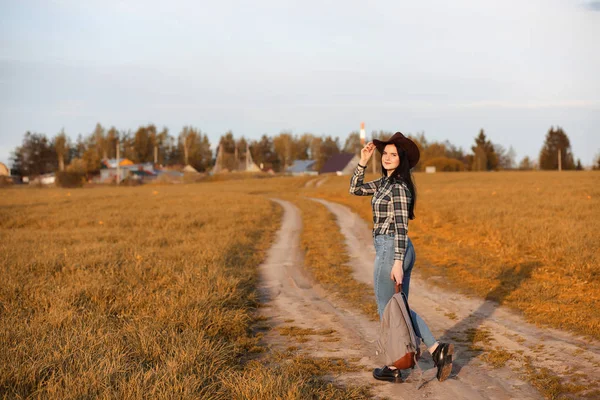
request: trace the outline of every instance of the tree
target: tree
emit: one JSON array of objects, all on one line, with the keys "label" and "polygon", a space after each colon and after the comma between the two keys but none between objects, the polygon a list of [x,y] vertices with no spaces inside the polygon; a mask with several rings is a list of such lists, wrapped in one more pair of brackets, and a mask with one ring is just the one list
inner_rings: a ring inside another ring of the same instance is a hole
[{"label": "tree", "polygon": [[447,150],[444,144],[436,142],[433,142],[427,146],[421,154],[421,157],[424,161],[428,159],[438,158],[445,157]]},{"label": "tree", "polygon": [[96,149],[92,148],[88,148],[84,153],[82,157],[83,164],[86,172],[87,176],[92,175],[98,174],[101,167],[101,158]]},{"label": "tree", "polygon": [[473,149],[474,153],[473,163],[471,169],[474,171],[488,171],[488,161],[486,151],[483,145],[478,145]]},{"label": "tree", "polygon": [[65,160],[69,154],[69,150],[70,146],[69,141],[63,128],[58,135],[54,138],[53,143],[54,149],[57,156],[58,162],[58,167],[59,171],[65,171]]},{"label": "tree", "polygon": [[453,144],[448,140],[447,140],[443,142],[443,143],[446,149],[445,157],[449,158],[454,159],[462,161],[464,160],[464,152],[462,148],[458,147]]},{"label": "tree", "polygon": [[560,152],[561,166],[562,169],[569,170],[575,169],[575,165],[570,143],[568,137],[561,127],[551,127],[546,136],[544,144],[540,152],[539,161],[540,169],[545,170],[557,170],[559,165],[559,154]]},{"label": "tree", "polygon": [[343,149],[343,153],[350,153],[354,154],[359,155],[362,147],[360,140],[360,133],[357,131],[352,131],[346,139]]},{"label": "tree", "polygon": [[600,153],[599,151],[595,157],[593,164],[592,169],[596,170],[600,170]]},{"label": "tree", "polygon": [[506,169],[514,169],[516,165],[516,152],[512,145],[509,148],[508,152],[506,153],[504,162],[505,162]]},{"label": "tree", "polygon": [[481,129],[478,136],[475,139],[475,144],[472,149],[474,156],[473,170],[481,171],[482,170],[495,170],[498,166],[498,157],[494,149],[494,146],[491,141],[487,139],[483,129]]},{"label": "tree", "polygon": [[234,137],[232,131],[229,131],[224,135],[220,137],[219,144],[217,151],[217,161],[219,158],[221,163],[220,167],[227,170],[232,171],[237,170],[239,166],[239,161],[236,157],[236,142]]},{"label": "tree", "polygon": [[519,164],[519,170],[529,170],[533,169],[533,165],[529,157],[527,156],[525,156],[521,161]]},{"label": "tree", "polygon": [[310,144],[310,159],[315,161],[314,170],[318,171],[319,170],[321,165],[320,164],[319,160],[321,160],[321,146],[323,141],[322,137],[314,136]]},{"label": "tree", "polygon": [[106,151],[107,158],[111,159],[116,158],[116,149],[117,143],[119,139],[119,133],[116,128],[112,126],[107,133],[105,138],[107,150]]},{"label": "tree", "polygon": [[320,144],[319,153],[319,157],[316,161],[316,165],[315,169],[320,170],[329,158],[334,155],[339,154],[340,152],[339,137],[334,139],[330,136],[326,136]]},{"label": "tree", "polygon": [[201,137],[194,149],[193,153],[192,161],[191,165],[195,168],[200,171],[204,171],[208,169],[212,166],[212,154],[211,145],[207,135],[206,134],[202,135],[201,133]]},{"label": "tree", "polygon": [[315,136],[310,133],[304,133],[301,137],[296,139],[294,145],[295,145],[295,149],[294,153],[296,154],[296,159],[303,160],[308,160],[310,157],[310,146]]},{"label": "tree", "polygon": [[579,160],[578,158],[577,163],[575,169],[575,170],[579,171],[583,170],[583,166],[582,166],[580,158]]},{"label": "tree", "polygon": [[423,131],[421,131],[414,135],[407,135],[408,139],[409,138],[415,142],[419,148],[420,151],[428,147],[429,144],[427,140]]},{"label": "tree", "polygon": [[185,165],[190,165],[199,171],[204,171],[212,165],[212,153],[207,135],[203,135],[199,129],[188,126],[184,127],[180,136],[180,142],[183,149]]},{"label": "tree", "polygon": [[121,151],[121,158],[134,159],[135,150],[134,145],[133,135],[131,130],[121,130],[119,137],[119,144]]},{"label": "tree", "polygon": [[56,171],[56,154],[54,148],[44,134],[32,133],[28,131],[25,134],[21,145],[14,150],[11,157],[12,163],[12,168],[17,175],[35,177],[44,174]]},{"label": "tree", "polygon": [[156,129],[150,131],[150,139],[152,144],[153,150],[153,160],[154,164],[164,164],[166,156],[165,154],[166,150],[165,147],[167,143],[169,135],[168,134],[168,128],[163,126],[163,130],[159,133],[156,132]]},{"label": "tree", "polygon": [[295,158],[295,152],[296,148],[294,139],[291,133],[287,132],[282,132],[273,138],[273,146],[274,150],[278,157],[281,164],[283,170],[292,165]]},{"label": "tree", "polygon": [[77,139],[75,143],[75,146],[72,146],[70,150],[70,158],[72,159],[77,158],[81,158],[85,152],[87,148],[86,142],[82,134],[78,134]]},{"label": "tree", "polygon": [[168,134],[163,144],[164,148],[164,164],[170,166],[180,164],[182,163],[183,155],[181,149],[179,145],[179,141],[172,136]]},{"label": "tree", "polygon": [[90,139],[94,146],[99,158],[104,159],[108,158],[108,144],[105,135],[105,131],[101,124],[97,123]]},{"label": "tree", "polygon": [[502,145],[498,144],[494,144],[494,150],[497,156],[498,162],[498,167],[501,169],[508,170],[513,169],[515,165],[515,161],[516,153],[512,146],[509,147],[509,150],[506,150]]},{"label": "tree", "polygon": [[278,170],[279,166],[279,162],[277,156],[274,151],[272,139],[268,135],[263,135],[259,141],[253,141],[250,145],[250,150],[253,160],[262,168],[271,168],[274,170]]},{"label": "tree", "polygon": [[212,153],[207,135],[203,135],[199,129],[189,126],[184,126],[181,132],[180,131],[178,142],[179,142],[180,154],[183,154],[183,163],[191,166],[200,171],[204,171],[212,165]]},{"label": "tree", "polygon": [[244,161],[245,157],[246,151],[248,144],[247,140],[242,136],[241,138],[237,140],[235,146],[239,161]]},{"label": "tree", "polygon": [[231,130],[225,133],[225,135],[221,136],[219,143],[219,146],[223,146],[223,150],[225,153],[229,153],[233,154],[235,152],[235,148],[236,144],[235,139]]},{"label": "tree", "polygon": [[156,136],[156,127],[152,124],[145,126],[140,126],[133,137],[133,149],[132,160],[136,163],[144,163],[153,161],[154,147],[154,143]]}]

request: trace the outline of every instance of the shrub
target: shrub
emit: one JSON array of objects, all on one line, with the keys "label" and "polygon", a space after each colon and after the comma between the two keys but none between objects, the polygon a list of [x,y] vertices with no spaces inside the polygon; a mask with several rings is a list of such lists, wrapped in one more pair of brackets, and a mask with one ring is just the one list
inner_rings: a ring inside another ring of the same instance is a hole
[{"label": "shrub", "polygon": [[455,171],[463,171],[465,168],[463,163],[459,160],[446,157],[438,157],[426,161],[424,164],[425,167],[430,166],[435,166],[437,171],[444,171],[448,172]]},{"label": "shrub", "polygon": [[73,171],[61,171],[56,173],[55,183],[58,187],[69,188],[82,187],[85,182],[85,174],[81,172]]},{"label": "shrub", "polygon": [[13,180],[11,177],[7,176],[0,176],[0,187],[4,187],[9,186],[13,184]]}]

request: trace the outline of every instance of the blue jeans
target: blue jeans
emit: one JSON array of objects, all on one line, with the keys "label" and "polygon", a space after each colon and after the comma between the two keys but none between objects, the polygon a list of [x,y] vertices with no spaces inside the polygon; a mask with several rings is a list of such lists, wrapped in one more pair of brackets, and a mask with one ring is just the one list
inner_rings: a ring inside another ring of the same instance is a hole
[{"label": "blue jeans", "polygon": [[[381,317],[388,302],[395,293],[395,283],[390,278],[391,271],[394,263],[395,244],[393,235],[384,234],[374,236],[374,243],[376,254],[374,272],[374,286],[379,316]],[[403,273],[402,290],[408,299],[410,279],[416,256],[412,243],[409,238],[403,264]],[[428,348],[434,345],[436,341],[428,326],[417,313],[411,310],[411,314],[415,325],[415,332],[423,341]]]}]

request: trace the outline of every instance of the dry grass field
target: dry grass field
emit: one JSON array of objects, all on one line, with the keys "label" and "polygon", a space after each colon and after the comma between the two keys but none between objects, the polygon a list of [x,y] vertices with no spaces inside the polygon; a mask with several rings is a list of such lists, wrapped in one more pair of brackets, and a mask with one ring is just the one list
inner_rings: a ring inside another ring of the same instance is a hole
[{"label": "dry grass field", "polygon": [[[340,389],[318,378],[327,371],[318,361],[301,357],[291,358],[292,363],[278,363],[275,355],[260,362],[252,360],[254,354],[265,350],[252,326],[255,322],[257,268],[279,225],[280,209],[265,197],[248,194],[257,183],[237,181],[233,184],[213,183],[192,185],[126,188],[98,188],[78,190],[44,189],[11,189],[3,191],[0,202],[0,378],[0,398],[212,398],[219,399],[276,398],[365,398],[364,389]],[[302,180],[271,180],[278,188],[297,188]]]},{"label": "dry grass field", "polygon": [[[261,263],[279,225],[281,209],[267,198],[278,197],[291,200],[302,210],[304,225],[302,241],[307,267],[317,280],[373,316],[373,304],[364,301],[373,294],[356,281],[337,278],[348,258],[338,250],[343,240],[326,208],[302,197],[319,197],[347,205],[367,220],[371,220],[370,199],[348,195],[349,177],[327,177],[322,186],[303,187],[311,178],[284,178],[244,179],[236,175],[227,180],[215,179],[203,183],[184,185],[77,189],[5,189],[0,200],[0,398],[44,397],[49,398],[274,398],[297,399],[312,397],[334,399],[370,397],[366,388],[338,388],[320,377],[334,369],[323,361],[290,354],[262,354],[266,349],[257,330],[257,266]],[[416,174],[418,193],[417,219],[410,223],[410,234],[417,250],[416,272],[441,284],[496,301],[520,311],[531,321],[600,339],[600,174],[595,172],[531,173],[497,173]]]},{"label": "dry grass field", "polygon": [[[436,281],[520,310],[530,321],[583,334],[598,339],[600,334],[600,172],[524,172],[416,174],[417,196],[416,219],[410,222],[409,231],[417,252],[416,272],[427,276],[443,277]],[[321,187],[310,189],[310,195],[338,202],[349,206],[366,220],[371,220],[370,198],[348,195],[348,177],[330,177]],[[378,177],[372,174],[368,180]]]}]

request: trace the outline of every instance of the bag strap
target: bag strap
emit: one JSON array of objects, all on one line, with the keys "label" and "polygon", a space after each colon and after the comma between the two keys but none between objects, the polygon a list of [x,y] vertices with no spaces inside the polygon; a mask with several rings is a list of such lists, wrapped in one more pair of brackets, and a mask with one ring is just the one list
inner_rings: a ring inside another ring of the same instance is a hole
[{"label": "bag strap", "polygon": [[[419,371],[420,376],[419,377],[419,381],[417,384],[417,391],[427,382],[423,378],[423,371],[420,366],[417,359],[418,348],[416,353],[415,351],[413,358],[416,365]],[[402,298],[405,303],[411,323],[413,327],[413,331],[415,331],[415,324],[413,320],[410,312],[410,308],[405,294],[403,294]],[[395,283],[395,293],[401,293],[401,284]]]},{"label": "bag strap", "polygon": [[419,377],[419,381],[417,384],[417,390],[419,390],[426,382],[423,378],[423,371],[420,366],[416,357],[416,353],[415,352],[414,359],[415,363],[419,371],[420,376]]},{"label": "bag strap", "polygon": [[395,285],[394,284],[395,289],[395,293],[397,293],[401,292],[401,284],[398,284],[398,283],[394,281]]}]

